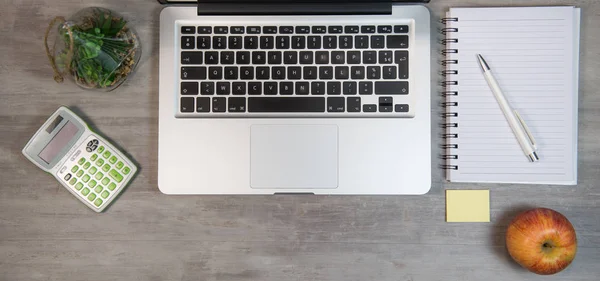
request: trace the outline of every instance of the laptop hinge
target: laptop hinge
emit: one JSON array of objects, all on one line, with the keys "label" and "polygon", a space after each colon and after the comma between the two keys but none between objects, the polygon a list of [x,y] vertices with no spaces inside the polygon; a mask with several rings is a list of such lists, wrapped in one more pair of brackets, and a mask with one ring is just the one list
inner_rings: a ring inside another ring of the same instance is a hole
[{"label": "laptop hinge", "polygon": [[198,3],[198,15],[353,15],[376,14],[391,14],[392,6],[390,2],[373,2],[343,3],[283,3],[279,4],[267,3]]}]

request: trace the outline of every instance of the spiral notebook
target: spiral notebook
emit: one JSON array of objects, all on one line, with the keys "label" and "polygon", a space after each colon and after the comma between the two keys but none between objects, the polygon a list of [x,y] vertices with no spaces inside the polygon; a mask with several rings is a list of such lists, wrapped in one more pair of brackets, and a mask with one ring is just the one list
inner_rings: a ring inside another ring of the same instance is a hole
[{"label": "spiral notebook", "polygon": [[[446,57],[442,62],[445,67],[444,74],[445,118],[445,155],[448,180],[454,182],[514,183],[575,185],[577,181],[577,157],[578,91],[580,9],[573,7],[516,7],[512,8],[451,8],[443,21],[447,26],[442,30],[447,39],[441,41],[445,45],[442,52]],[[536,140],[540,162],[530,163],[524,155],[482,74],[476,59],[478,53],[485,57],[511,106],[520,113]]]}]

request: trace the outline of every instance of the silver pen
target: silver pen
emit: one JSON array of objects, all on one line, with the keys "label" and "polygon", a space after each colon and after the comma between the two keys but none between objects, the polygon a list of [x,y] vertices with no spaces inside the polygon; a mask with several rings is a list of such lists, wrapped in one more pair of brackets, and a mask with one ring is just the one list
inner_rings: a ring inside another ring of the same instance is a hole
[{"label": "silver pen", "polygon": [[483,75],[489,86],[504,115],[507,120],[509,125],[526,157],[527,157],[530,162],[540,161],[536,151],[537,149],[535,140],[531,132],[518,112],[512,109],[501,90],[499,85],[493,75],[489,66],[481,55],[477,54],[478,61],[483,73]]}]

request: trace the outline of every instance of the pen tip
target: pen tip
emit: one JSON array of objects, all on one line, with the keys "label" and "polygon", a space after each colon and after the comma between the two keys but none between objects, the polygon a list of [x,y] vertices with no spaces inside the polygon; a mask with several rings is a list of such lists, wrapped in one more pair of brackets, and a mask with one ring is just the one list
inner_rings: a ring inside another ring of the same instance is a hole
[{"label": "pen tip", "polygon": [[485,71],[490,70],[490,68],[486,61],[485,60],[481,55],[482,54],[476,54],[479,64],[482,70]]}]

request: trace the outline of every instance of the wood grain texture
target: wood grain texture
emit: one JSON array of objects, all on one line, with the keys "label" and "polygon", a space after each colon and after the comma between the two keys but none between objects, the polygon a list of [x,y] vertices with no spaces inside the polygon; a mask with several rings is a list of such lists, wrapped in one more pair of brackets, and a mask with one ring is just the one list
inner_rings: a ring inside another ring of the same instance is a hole
[{"label": "wood grain texture", "polygon": [[[0,14],[0,281],[33,280],[152,280],[440,280],[598,280],[600,256],[600,141],[600,47],[600,0],[579,1],[553,0],[512,1],[434,0],[428,6],[437,21],[450,6],[576,5],[582,8],[579,120],[579,184],[575,187],[474,184],[451,184],[444,182],[442,170],[434,169],[432,190],[424,196],[167,196],[157,189],[158,41],[158,16],[162,7],[154,0],[59,0],[8,0],[3,2]],[[59,105],[70,106],[134,158],[141,168],[139,176],[104,214],[96,214],[84,207],[52,178],[27,161],[19,152],[32,134]],[[51,18],[58,15],[69,16],[83,7],[101,6],[122,12],[136,28],[142,41],[143,53],[137,72],[126,84],[110,94],[82,91],[71,83],[55,84],[42,47],[43,32]],[[526,207],[551,207],[567,216],[576,228],[579,240],[579,251],[573,264],[566,271],[551,277],[536,276],[518,267],[507,255],[503,240],[507,224],[514,215]],[[491,223],[469,224],[445,222],[444,190],[453,188],[491,189]],[[437,78],[438,64],[432,60],[432,76]],[[440,97],[434,96],[432,106],[435,114]],[[431,57],[439,58],[435,48]],[[434,137],[435,146],[442,142]],[[435,158],[434,167],[441,163]]]}]

